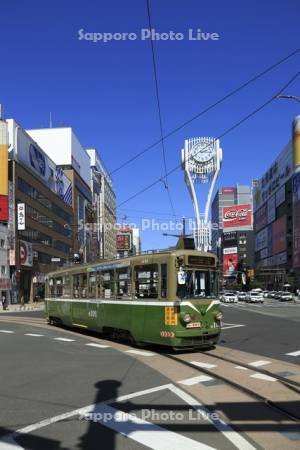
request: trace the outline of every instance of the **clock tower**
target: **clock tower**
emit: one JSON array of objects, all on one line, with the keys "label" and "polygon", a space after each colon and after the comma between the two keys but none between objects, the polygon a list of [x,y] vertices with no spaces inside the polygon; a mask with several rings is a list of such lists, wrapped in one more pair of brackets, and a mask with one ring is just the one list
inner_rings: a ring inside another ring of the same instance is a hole
[{"label": "clock tower", "polygon": [[[195,246],[198,250],[207,251],[211,249],[211,224],[209,221],[209,209],[211,202],[212,195],[221,166],[222,158],[222,150],[220,146],[219,140],[212,138],[207,138],[199,137],[185,140],[185,145],[182,151],[182,168],[184,171],[186,183],[191,196],[196,220],[194,228],[194,234]],[[196,184],[210,184],[208,191],[206,195],[206,200],[204,213],[200,213],[196,190]]]}]

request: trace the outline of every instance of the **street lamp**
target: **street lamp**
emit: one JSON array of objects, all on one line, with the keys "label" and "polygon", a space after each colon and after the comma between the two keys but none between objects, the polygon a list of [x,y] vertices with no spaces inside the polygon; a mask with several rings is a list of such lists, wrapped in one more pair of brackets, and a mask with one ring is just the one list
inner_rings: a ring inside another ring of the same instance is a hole
[{"label": "street lamp", "polygon": [[299,97],[292,95],[278,95],[273,98],[275,99],[290,99],[294,100],[298,102],[300,102],[300,97]]}]

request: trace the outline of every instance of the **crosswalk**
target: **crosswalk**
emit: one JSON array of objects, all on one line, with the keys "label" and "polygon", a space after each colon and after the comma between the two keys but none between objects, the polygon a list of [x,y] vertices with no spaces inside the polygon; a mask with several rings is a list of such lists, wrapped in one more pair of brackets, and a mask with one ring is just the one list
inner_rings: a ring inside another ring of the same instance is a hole
[{"label": "crosswalk", "polygon": [[[21,334],[29,338],[44,339],[50,338],[54,341],[63,343],[68,344],[79,343],[75,338],[68,338],[60,336],[56,337],[52,337],[48,335],[36,333],[29,332],[25,333],[19,333],[13,330],[7,329],[0,329],[0,334],[7,335]],[[128,355],[132,355],[134,357],[154,357],[160,355],[154,352],[143,350],[133,349],[125,350],[124,348],[123,352]],[[89,342],[83,344],[87,347],[103,350],[113,347],[107,343]],[[217,367],[215,364],[211,364],[203,361],[190,361],[194,366],[205,369],[213,369]],[[259,360],[255,361],[252,361],[246,364],[251,368],[260,367],[269,365],[273,362],[266,360]],[[292,361],[300,356],[300,350],[297,349],[284,353],[285,356],[289,357]],[[231,325],[232,327],[241,326],[245,326],[236,324],[225,324],[225,330],[227,325],[229,329]],[[249,370],[243,366],[234,366],[238,370]]]}]

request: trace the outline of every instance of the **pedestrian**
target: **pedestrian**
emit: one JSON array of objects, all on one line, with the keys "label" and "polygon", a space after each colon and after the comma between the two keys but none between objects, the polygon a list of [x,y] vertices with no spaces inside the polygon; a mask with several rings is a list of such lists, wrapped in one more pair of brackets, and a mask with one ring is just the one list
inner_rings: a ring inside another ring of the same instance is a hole
[{"label": "pedestrian", "polygon": [[1,299],[2,305],[3,310],[6,310],[7,306],[6,301],[6,296],[3,294]]}]

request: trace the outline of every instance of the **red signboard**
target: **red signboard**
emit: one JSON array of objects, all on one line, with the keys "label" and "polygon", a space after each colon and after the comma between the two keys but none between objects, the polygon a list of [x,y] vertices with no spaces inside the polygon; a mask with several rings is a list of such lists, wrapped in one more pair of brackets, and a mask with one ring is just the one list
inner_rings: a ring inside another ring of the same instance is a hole
[{"label": "red signboard", "polygon": [[251,226],[252,222],[252,212],[250,204],[244,204],[240,205],[236,205],[228,207],[223,207],[223,227],[226,228],[239,228],[245,226]]},{"label": "red signboard", "polygon": [[130,234],[129,233],[119,234],[116,237],[116,243],[117,251],[122,250],[130,250],[131,244]]},{"label": "red signboard", "polygon": [[232,187],[223,187],[221,191],[223,195],[224,194],[234,194],[236,192],[236,188]]},{"label": "red signboard", "polygon": [[236,254],[224,254],[223,257],[223,276],[226,277],[236,276],[238,260],[238,255]]},{"label": "red signboard", "polygon": [[0,221],[3,221],[8,222],[9,217],[8,208],[8,196],[6,195],[0,195]]},{"label": "red signboard", "polygon": [[272,225],[272,229],[273,255],[283,252],[286,250],[286,216],[282,216],[282,217],[275,221]]}]

